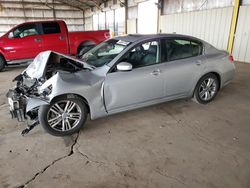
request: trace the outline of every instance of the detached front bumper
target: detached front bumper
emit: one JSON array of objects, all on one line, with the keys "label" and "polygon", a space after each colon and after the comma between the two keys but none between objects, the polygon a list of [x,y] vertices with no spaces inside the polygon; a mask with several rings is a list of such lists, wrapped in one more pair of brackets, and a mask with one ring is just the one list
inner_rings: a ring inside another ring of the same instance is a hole
[{"label": "detached front bumper", "polygon": [[13,90],[9,90],[9,92],[7,94],[8,101],[9,105],[10,113],[12,117],[12,119],[16,118],[19,122],[23,122],[29,119],[30,120],[32,120],[37,119],[38,113],[38,107],[42,106],[43,105],[49,105],[49,102],[43,99],[35,97],[28,97],[22,94],[19,94],[15,89]]},{"label": "detached front bumper", "polygon": [[26,105],[27,101],[24,97],[19,95],[15,90],[9,90],[9,93],[8,91],[7,95],[9,106],[10,112],[12,119],[16,118],[17,120],[21,122],[26,121],[27,117],[26,116],[25,110],[26,112]]}]

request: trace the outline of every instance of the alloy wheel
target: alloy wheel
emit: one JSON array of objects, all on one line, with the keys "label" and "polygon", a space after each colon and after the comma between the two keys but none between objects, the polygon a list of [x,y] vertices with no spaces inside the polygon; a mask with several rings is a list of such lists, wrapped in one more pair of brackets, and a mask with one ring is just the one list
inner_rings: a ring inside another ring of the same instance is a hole
[{"label": "alloy wheel", "polygon": [[72,101],[68,101],[64,100],[65,101],[59,101],[53,104],[50,108],[48,112],[47,117],[48,123],[51,128],[55,130],[64,132],[67,131],[71,130],[76,127],[79,122],[81,119],[81,109],[78,104]]},{"label": "alloy wheel", "polygon": [[215,79],[210,77],[210,78],[205,79],[201,84],[199,88],[199,96],[202,100],[207,101],[213,98],[216,93],[217,85],[215,84],[217,84],[215,80]]}]

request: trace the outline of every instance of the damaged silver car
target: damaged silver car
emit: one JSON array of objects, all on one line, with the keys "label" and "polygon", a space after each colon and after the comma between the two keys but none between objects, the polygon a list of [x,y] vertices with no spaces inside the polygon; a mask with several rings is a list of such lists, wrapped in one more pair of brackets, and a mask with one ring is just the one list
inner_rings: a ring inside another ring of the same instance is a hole
[{"label": "damaged silver car", "polygon": [[82,60],[78,60],[55,52],[49,51],[43,52],[39,54],[23,73],[19,75],[13,80],[17,82],[16,87],[10,90],[7,95],[12,116],[20,121],[28,121],[28,127],[22,132],[25,134],[38,124],[41,124],[48,133],[58,136],[70,135],[78,131],[84,125],[88,115],[93,119],[117,113],[163,102],[183,98],[193,98],[199,103],[205,104],[213,100],[219,90],[230,82],[234,78],[235,68],[233,62],[233,58],[227,52],[218,50],[209,44],[199,39],[187,36],[172,34],[159,34],[155,35],[131,35],[110,39],[100,44],[92,49],[83,56]]}]

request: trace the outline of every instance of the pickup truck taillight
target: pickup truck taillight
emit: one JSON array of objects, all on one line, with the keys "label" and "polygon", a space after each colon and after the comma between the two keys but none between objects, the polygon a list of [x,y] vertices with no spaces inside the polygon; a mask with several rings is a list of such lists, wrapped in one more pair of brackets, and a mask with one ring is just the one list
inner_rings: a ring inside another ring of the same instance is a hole
[{"label": "pickup truck taillight", "polygon": [[109,32],[105,32],[104,35],[105,38],[108,39],[110,38],[110,33]]},{"label": "pickup truck taillight", "polygon": [[230,53],[229,58],[229,60],[232,64],[234,61],[233,54],[232,56]]}]

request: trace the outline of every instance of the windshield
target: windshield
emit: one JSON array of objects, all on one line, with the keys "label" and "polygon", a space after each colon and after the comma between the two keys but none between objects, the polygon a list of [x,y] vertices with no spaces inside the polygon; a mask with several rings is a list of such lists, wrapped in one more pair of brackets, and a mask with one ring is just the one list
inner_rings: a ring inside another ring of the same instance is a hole
[{"label": "windshield", "polygon": [[91,65],[96,67],[100,67],[110,62],[122,51],[131,43],[125,41],[113,39],[110,39],[110,40],[103,42],[92,49],[85,54],[83,55],[82,60],[87,63]]}]

